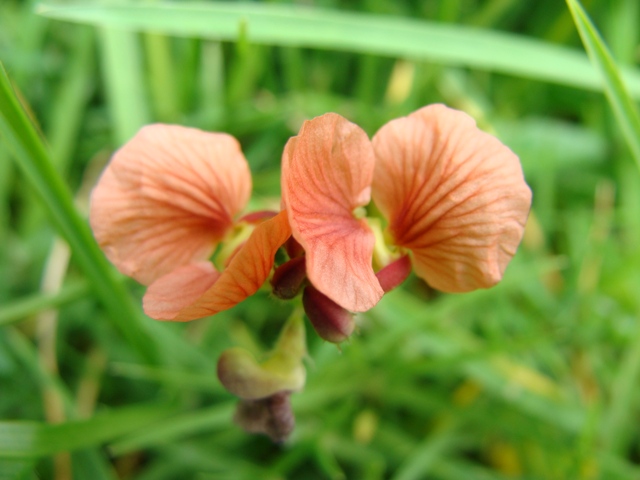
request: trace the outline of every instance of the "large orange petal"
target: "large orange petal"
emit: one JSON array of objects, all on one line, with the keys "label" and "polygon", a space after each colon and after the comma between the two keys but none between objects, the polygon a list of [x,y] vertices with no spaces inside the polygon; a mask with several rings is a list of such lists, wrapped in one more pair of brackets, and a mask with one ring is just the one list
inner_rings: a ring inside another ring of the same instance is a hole
[{"label": "large orange petal", "polygon": [[374,201],[389,221],[389,230],[397,244],[413,251],[413,259],[415,271],[433,287],[448,292],[461,292],[492,286],[500,280],[522,237],[531,202],[531,191],[525,183],[519,159],[494,137],[478,129],[473,119],[466,114],[440,105],[432,105],[423,108],[406,117],[393,120],[382,127],[373,140],[377,158],[373,186]]},{"label": "large orange petal", "polygon": [[274,217],[259,224],[245,243],[234,256],[227,268],[220,275],[211,264],[204,266],[205,262],[179,268],[157,280],[148,288],[143,300],[144,310],[150,317],[160,320],[187,321],[212,315],[232,307],[257,291],[267,278],[272,268],[276,251],[284,244],[291,234],[286,212],[282,212]]},{"label": "large orange petal", "polygon": [[384,294],[372,268],[372,256],[375,238],[365,221],[354,216],[354,209],[369,204],[374,164],[374,157],[370,141],[364,131],[337,114],[329,113],[304,123],[298,136],[290,139],[285,148],[282,165],[282,194],[294,237],[306,250],[307,277],[316,288],[344,308],[353,311],[365,311],[374,306]]},{"label": "large orange petal", "polygon": [[249,199],[251,188],[250,170],[237,142],[230,134],[210,133],[185,127],[158,124],[145,127],[115,154],[92,194],[90,220],[95,237],[107,256],[121,272],[147,285],[180,266],[206,259],[210,256],[216,243],[231,226],[233,217],[243,209]]}]

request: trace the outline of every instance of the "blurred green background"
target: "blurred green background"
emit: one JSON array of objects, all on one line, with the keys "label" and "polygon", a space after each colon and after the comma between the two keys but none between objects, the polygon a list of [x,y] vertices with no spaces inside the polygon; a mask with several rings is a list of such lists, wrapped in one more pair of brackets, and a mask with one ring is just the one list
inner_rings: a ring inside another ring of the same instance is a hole
[{"label": "blurred green background", "polygon": [[[576,10],[557,0],[379,0],[229,3],[46,4],[1,0],[0,5],[0,58],[7,72],[0,85],[0,479],[397,479],[640,479],[639,417],[640,333],[640,125],[632,98],[640,98],[639,44],[640,4],[637,0],[584,0],[584,5],[624,73],[629,98],[575,0],[567,0]],[[257,351],[268,349],[292,308],[262,292],[216,317],[178,325],[152,322],[140,312],[141,287],[116,275],[93,243],[85,221],[88,193],[112,152],[144,124],[161,121],[232,133],[240,140],[254,175],[254,207],[278,200],[281,149],[305,119],[334,110],[373,133],[385,122],[436,101],[468,112],[518,154],[534,194],[533,209],[522,246],[499,287],[464,295],[441,295],[413,277],[358,320],[358,333],[339,349],[309,332],[308,383],[292,400],[298,425],[289,442],[278,447],[264,437],[247,435],[231,421],[236,400],[222,389],[215,374],[217,356],[235,344]],[[586,56],[574,19],[608,76],[605,82]]]}]

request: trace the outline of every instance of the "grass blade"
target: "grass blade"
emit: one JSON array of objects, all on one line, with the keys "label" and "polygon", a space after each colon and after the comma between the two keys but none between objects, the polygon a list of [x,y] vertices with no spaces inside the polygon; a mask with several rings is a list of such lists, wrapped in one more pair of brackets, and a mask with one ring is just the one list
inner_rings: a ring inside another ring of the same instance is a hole
[{"label": "grass blade", "polygon": [[5,243],[8,235],[10,214],[10,207],[9,199],[11,194],[11,190],[13,177],[13,167],[9,161],[7,153],[4,151],[0,151],[0,242]]},{"label": "grass blade", "polygon": [[602,76],[604,85],[604,91],[618,121],[634,158],[640,168],[640,117],[633,101],[628,91],[620,71],[608,49],[593,24],[588,17],[578,0],[566,0],[585,48],[591,60]]},{"label": "grass blade", "polygon": [[64,286],[58,293],[39,294],[35,294],[7,304],[0,307],[0,326],[8,325],[22,320],[36,314],[41,311],[50,308],[54,308],[62,306],[87,296],[90,291],[89,285],[85,282],[78,282]]},{"label": "grass blade", "polygon": [[146,100],[142,69],[142,60],[138,38],[132,32],[111,28],[105,28],[100,31],[100,44],[102,48],[102,67],[112,120],[115,127],[117,145],[129,140],[143,125],[151,123]]},{"label": "grass blade", "polygon": [[50,143],[50,157],[59,172],[66,173],[71,163],[73,153],[76,147],[88,104],[94,89],[93,71],[95,67],[94,53],[95,49],[95,32],[91,28],[81,27],[74,32],[74,49],[70,54],[71,61],[69,62],[67,73],[56,94],[48,124],[52,127],[45,133]]},{"label": "grass blade", "polygon": [[[638,167],[640,167],[640,115],[624,84],[617,66],[606,46],[578,0],[566,0],[586,50],[591,59],[603,76],[605,93]],[[631,433],[630,428],[635,411],[632,407],[637,396],[635,389],[640,373],[640,330],[639,330],[624,356],[613,384],[610,407],[604,416],[603,427],[604,446],[615,452],[623,451],[628,443]]]},{"label": "grass blade", "polygon": [[44,456],[59,452],[74,450],[108,442],[128,433],[135,431],[153,424],[170,414],[172,409],[166,406],[150,405],[142,405],[118,410],[94,416],[90,420],[72,421],[56,425],[36,422],[12,422],[8,421],[0,422],[0,457],[17,458]]},{"label": "grass blade", "polygon": [[156,118],[162,122],[177,122],[180,117],[180,108],[176,77],[177,68],[171,50],[172,45],[169,37],[153,33],[149,33],[144,36],[145,51],[149,67],[149,85]]},{"label": "grass blade", "polygon": [[32,470],[34,462],[35,463],[33,459],[6,459],[0,458],[0,480],[24,480],[30,478],[28,475]]},{"label": "grass blade", "polygon": [[187,412],[166,421],[152,431],[141,431],[126,437],[111,446],[111,451],[116,455],[120,455],[137,450],[171,442],[197,433],[213,431],[218,428],[226,428],[229,424],[229,419],[232,418],[235,407],[235,402],[225,402],[206,409],[202,409],[194,412]]},{"label": "grass blade", "polygon": [[0,135],[13,155],[19,168],[40,197],[52,221],[69,244],[77,262],[91,282],[93,289],[100,299],[114,322],[138,353],[148,360],[155,360],[158,353],[145,324],[145,319],[124,288],[117,280],[113,270],[96,244],[86,223],[79,215],[74,206],[71,193],[52,163],[41,139],[17,98],[4,69],[0,63]]},{"label": "grass blade", "polygon": [[442,431],[436,432],[432,435],[428,437],[420,444],[416,448],[412,455],[407,458],[400,467],[394,476],[393,480],[415,480],[428,477],[428,473],[436,461],[443,457],[447,450],[449,450],[456,439],[455,427],[448,425]]},{"label": "grass blade", "polygon": [[[600,91],[602,86],[598,75],[582,52],[516,35],[463,26],[449,25],[403,18],[273,4],[213,2],[209,3],[95,4],[40,4],[37,10],[42,15],[61,20],[136,30],[231,41],[237,40],[241,23],[247,26],[248,41],[255,44],[332,49],[439,62],[443,64],[465,66]],[[640,71],[627,69],[626,79],[634,95],[640,98]]]}]

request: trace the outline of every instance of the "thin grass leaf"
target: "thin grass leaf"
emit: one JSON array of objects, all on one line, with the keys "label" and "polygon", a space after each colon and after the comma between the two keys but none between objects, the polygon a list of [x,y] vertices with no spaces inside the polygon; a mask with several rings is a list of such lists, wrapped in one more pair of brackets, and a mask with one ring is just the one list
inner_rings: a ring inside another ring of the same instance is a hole
[{"label": "thin grass leaf", "polygon": [[435,477],[445,480],[458,480],[462,479],[485,480],[507,480],[512,477],[472,462],[467,459],[457,458],[449,456],[443,456],[437,460],[433,468]]},{"label": "thin grass leaf", "polygon": [[[51,372],[42,362],[35,346],[16,329],[7,328],[3,330],[7,343],[15,357],[20,360],[25,370],[37,380],[37,385],[42,389],[56,392],[57,396],[62,400],[66,418],[73,419],[78,418],[78,406],[67,388],[55,372]],[[80,478],[89,478],[99,480],[113,480],[116,476],[112,476],[109,462],[100,448],[90,449],[84,448],[74,454],[74,470]],[[3,462],[7,462],[8,466],[18,467],[22,464],[27,464],[26,471],[32,471],[28,466],[33,463],[29,460],[12,458],[8,459],[0,457],[0,480],[5,480],[1,474],[5,472]],[[11,477],[15,480],[33,477],[19,477]],[[91,475],[85,475],[81,473],[90,470]]]},{"label": "thin grass leaf", "polygon": [[20,361],[23,373],[29,378],[33,379],[33,383],[44,389],[49,389],[55,392],[57,396],[61,399],[65,413],[71,417],[76,415],[76,410],[73,397],[60,377],[53,373],[44,366],[39,357],[38,352],[31,341],[27,338],[17,329],[10,327],[3,330],[3,334],[6,340],[6,344],[13,355]]},{"label": "thin grass leaf", "polygon": [[[629,147],[640,169],[640,116],[633,100],[630,95],[622,75],[621,70],[616,64],[607,47],[581,5],[578,0],[566,0],[585,48],[592,62],[597,68],[602,77],[606,96],[613,110],[622,130]],[[636,89],[630,85],[629,89]]]},{"label": "thin grass leaf", "polygon": [[81,450],[74,452],[72,456],[73,464],[73,468],[76,478],[96,480],[118,480],[119,476],[110,462],[105,452],[98,448],[91,450]]},{"label": "thin grass leaf", "polygon": [[151,122],[146,96],[142,68],[142,57],[137,36],[133,33],[115,28],[102,28],[100,32],[100,44],[102,48],[102,70],[109,101],[111,114],[116,133],[115,139],[118,144],[126,143],[142,126]]},{"label": "thin grass leaf", "polygon": [[36,422],[14,422],[8,421],[0,422],[0,457],[19,458],[44,456],[59,452],[70,451],[109,442],[128,433],[153,425],[170,414],[174,408],[163,405],[152,404],[124,408],[107,413],[97,415],[88,420],[74,421],[54,425]]},{"label": "thin grass leaf", "polygon": [[450,426],[441,431],[427,437],[421,444],[417,445],[412,455],[408,456],[394,476],[392,480],[416,480],[429,477],[428,472],[432,469],[434,465],[453,445],[457,439],[456,427]]},{"label": "thin grass leaf", "polygon": [[199,77],[198,88],[200,99],[200,111],[204,118],[210,118],[215,119],[222,114],[224,106],[224,77],[225,69],[222,46],[220,42],[203,42],[200,54],[200,59],[201,65]]},{"label": "thin grass leaf", "polygon": [[95,30],[85,27],[78,27],[74,32],[74,49],[69,55],[71,59],[65,71],[65,75],[55,96],[55,100],[52,104],[51,115],[49,119],[50,128],[45,132],[50,144],[50,157],[59,172],[63,173],[67,172],[74,152],[77,147],[78,140],[89,101],[95,87],[95,80],[93,74],[95,67]]},{"label": "thin grass leaf", "polygon": [[111,446],[111,451],[118,456],[139,449],[168,443],[195,434],[228,427],[235,407],[235,402],[227,402],[194,412],[188,412],[163,422],[163,424],[150,431],[135,432]]},{"label": "thin grass leaf", "polygon": [[[427,333],[409,333],[421,328],[426,329],[436,318],[444,316],[447,310],[453,309],[473,300],[473,294],[462,297],[450,297],[456,301],[432,304],[427,314],[422,302],[399,289],[385,296],[370,314],[380,319],[393,319],[393,325],[388,324],[384,335],[377,344],[370,343],[369,357],[389,355],[405,341],[408,335],[412,335],[413,341],[436,358],[455,358],[461,354],[460,364],[456,367],[467,376],[477,382],[495,398],[501,400],[526,414],[531,415],[571,433],[579,432],[585,421],[585,413],[583,409],[563,399],[554,398],[556,395],[542,395],[523,384],[513,384],[518,372],[527,376],[538,373],[510,359],[508,355],[497,353],[488,358],[485,351],[477,357],[465,357],[464,352],[474,353],[477,341],[467,331],[450,328],[445,335],[432,329]],[[477,291],[475,297],[491,293],[488,291]],[[403,311],[402,319],[397,318],[397,311]]]},{"label": "thin grass leaf", "polygon": [[[44,3],[38,7],[37,12],[48,17],[68,21],[136,30],[231,41],[237,41],[241,25],[246,24],[248,39],[251,43],[284,46],[320,48],[433,61],[449,65],[465,66],[593,90],[602,90],[598,75],[582,52],[516,35],[468,27],[386,16],[326,10],[287,5],[248,3],[158,3],[147,4],[64,4]],[[640,72],[634,69],[626,69],[625,77],[634,95],[640,98]]]},{"label": "thin grass leaf", "polygon": [[180,114],[179,98],[176,79],[177,68],[171,50],[172,45],[170,39],[163,35],[153,33],[149,33],[144,36],[144,44],[149,66],[149,83],[155,115],[158,120],[164,122],[174,122],[178,121]]},{"label": "thin grass leaf", "polygon": [[10,205],[9,198],[11,194],[11,190],[13,177],[13,166],[9,160],[7,152],[1,149],[0,154],[0,241],[5,244],[8,233],[10,213]]},{"label": "thin grass leaf", "polygon": [[35,463],[33,459],[12,459],[0,458],[0,480],[24,480],[30,478],[29,474],[32,470],[34,463]]},{"label": "thin grass leaf", "polygon": [[[256,464],[246,460],[246,454],[227,445],[219,446],[214,453],[206,446],[200,445],[194,442],[182,442],[175,445],[166,446],[158,449],[159,455],[163,460],[167,460],[167,465],[163,465],[161,469],[148,476],[143,477],[147,480],[182,478],[196,478],[200,480],[231,480],[246,479],[281,480],[285,477],[278,475],[273,475],[267,472],[263,463]],[[193,472],[190,476],[185,472]]]},{"label": "thin grass leaf", "polygon": [[41,199],[52,222],[69,244],[76,260],[90,281],[93,288],[116,325],[138,354],[151,361],[155,361],[158,353],[143,316],[119,281],[92,236],[87,224],[79,215],[74,206],[71,193],[51,162],[49,156],[41,139],[17,98],[4,69],[0,63],[0,136],[13,155],[17,165]]},{"label": "thin grass leaf", "polygon": [[[38,1],[31,0],[29,1],[21,2],[19,9],[15,18],[8,20],[19,24],[20,28],[16,40],[16,44],[12,45],[18,55],[29,55],[41,51],[46,41],[49,24],[31,13]],[[30,79],[31,73],[28,68],[23,68],[29,64],[24,62],[14,73],[15,82],[19,85],[25,85]],[[8,4],[8,2],[3,2],[3,6]]]},{"label": "thin grass leaf", "polygon": [[[640,116],[635,104],[628,93],[617,66],[606,46],[578,0],[566,0],[585,47],[593,63],[597,66],[603,77],[606,95],[638,167],[640,167]],[[640,377],[640,329],[628,349],[614,381],[609,410],[604,414],[603,429],[604,442],[608,449],[618,452],[623,450],[628,444],[631,433],[629,429],[636,411],[632,407],[637,395],[635,388]]]},{"label": "thin grass leaf", "polygon": [[172,386],[186,391],[186,389],[220,394],[225,391],[219,382],[215,380],[215,374],[211,371],[203,373],[196,373],[186,370],[176,370],[163,367],[150,367],[145,365],[117,362],[113,362],[110,367],[111,373],[115,376],[119,376],[135,380],[139,380],[147,382],[156,382],[165,386]]},{"label": "thin grass leaf", "polygon": [[634,420],[637,410],[633,407],[638,396],[637,389],[637,384],[640,377],[640,328],[625,352],[611,389],[611,399],[609,409],[603,414],[602,431],[605,446],[609,451],[620,453],[628,446],[632,436],[635,432],[635,425]]},{"label": "thin grass leaf", "polygon": [[[72,29],[74,35],[73,50],[69,55],[70,61],[65,64],[65,75],[50,102],[51,107],[50,114],[44,122],[48,127],[45,135],[48,142],[49,157],[56,170],[64,177],[69,169],[83,123],[85,112],[95,83],[93,77],[94,61],[93,61],[95,33],[93,29],[85,26],[79,26]],[[46,220],[43,207],[37,198],[25,192],[25,210],[20,219],[20,226],[19,231],[23,234],[27,232],[38,232]]]},{"label": "thin grass leaf", "polygon": [[30,317],[46,309],[53,308],[57,308],[73,302],[87,296],[91,292],[90,285],[85,281],[79,282],[67,285],[58,292],[49,294],[35,294],[12,302],[5,305],[0,306],[0,326],[8,325]]},{"label": "thin grass leaf", "polygon": [[322,472],[323,476],[331,480],[345,480],[346,476],[340,465],[336,459],[334,454],[324,442],[319,442],[316,446],[314,458],[320,472]]}]

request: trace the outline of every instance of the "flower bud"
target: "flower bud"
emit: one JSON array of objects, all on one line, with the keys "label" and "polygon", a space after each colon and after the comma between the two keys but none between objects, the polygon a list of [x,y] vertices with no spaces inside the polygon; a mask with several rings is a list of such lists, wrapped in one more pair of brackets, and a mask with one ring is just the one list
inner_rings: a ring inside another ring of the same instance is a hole
[{"label": "flower bud", "polygon": [[339,343],[347,339],[352,333],[355,327],[354,315],[330,299],[312,286],[308,285],[305,289],[303,295],[303,303],[304,309],[314,328],[320,337],[332,343]]},{"label": "flower bud", "polygon": [[241,348],[232,348],[225,351],[219,359],[217,369],[219,380],[227,390],[240,398],[234,419],[239,426],[249,433],[262,433],[267,435],[275,442],[283,442],[293,430],[295,422],[289,398],[292,392],[303,388],[306,376],[302,361],[307,354],[305,330],[301,312],[297,310],[287,321],[277,341],[274,349],[262,363],[258,363],[251,353]]},{"label": "flower bud", "polygon": [[290,392],[279,392],[267,398],[256,400],[243,400],[239,404],[234,417],[235,422],[246,431],[250,433],[259,433],[268,435],[274,442],[281,443],[286,440],[293,430],[295,426],[295,419],[291,408],[290,399]]},{"label": "flower bud", "polygon": [[287,300],[294,298],[300,291],[306,279],[305,256],[294,258],[286,262],[275,269],[271,282],[273,289],[273,294],[280,299]]},{"label": "flower bud", "polygon": [[254,400],[266,398],[283,391],[296,391],[303,388],[306,376],[302,361],[306,354],[304,324],[300,316],[292,316],[284,327],[274,349],[262,363],[258,363],[253,355],[245,349],[234,347],[223,352],[218,361],[217,372],[219,380],[229,392],[245,400]]},{"label": "flower bud", "polygon": [[304,384],[305,375],[303,370],[295,369],[291,370],[274,368],[268,368],[258,363],[251,353],[241,348],[236,347],[224,351],[218,360],[217,373],[220,381],[229,392],[243,399],[253,400],[268,397],[280,391],[286,391],[299,390]]},{"label": "flower bud", "polygon": [[385,293],[390,291],[400,285],[409,275],[411,271],[411,262],[408,255],[406,255],[390,263],[375,274],[381,286]]}]

